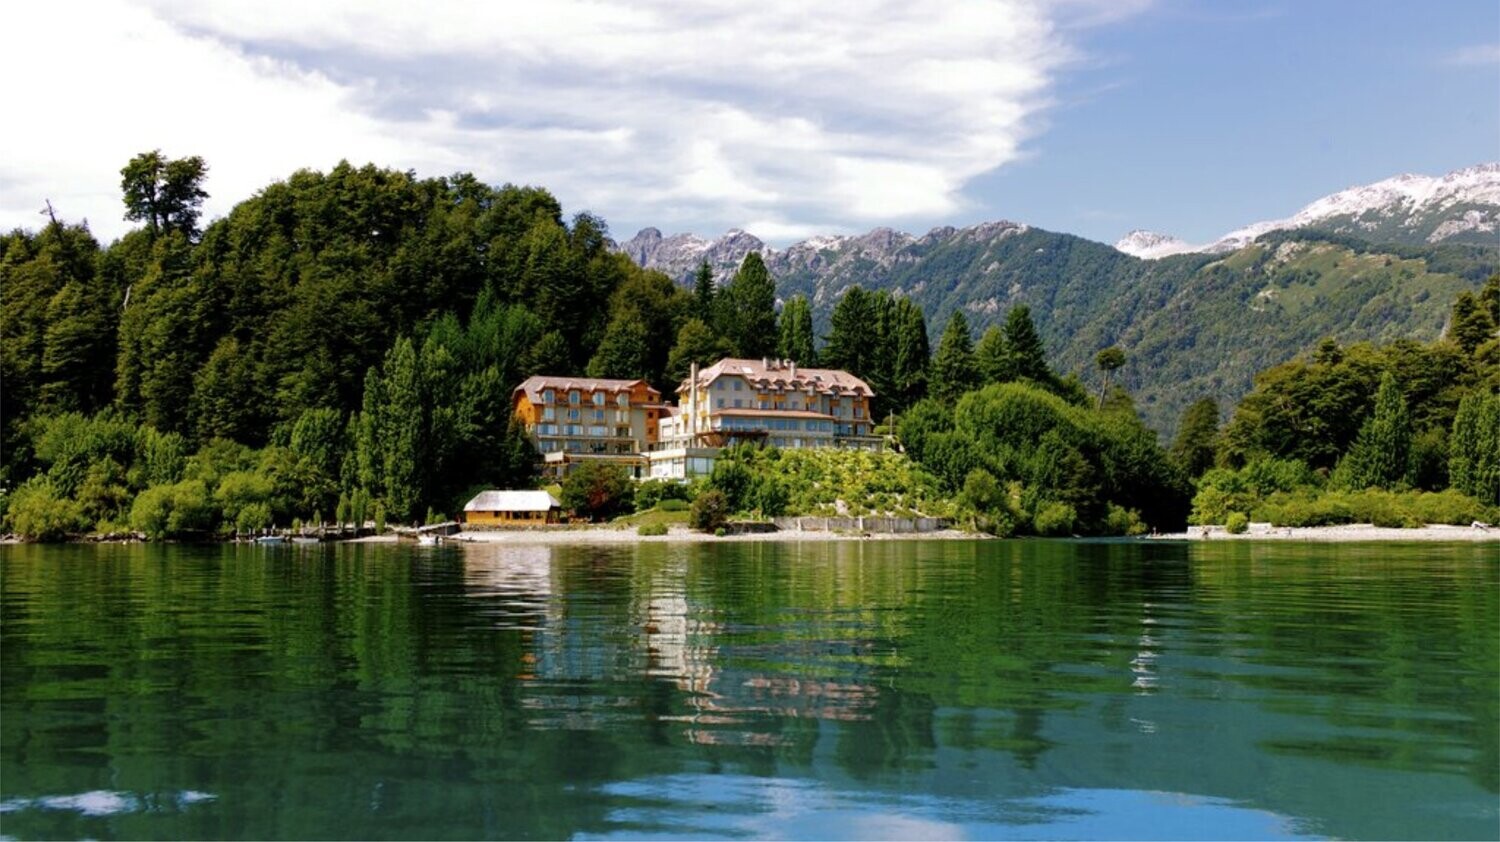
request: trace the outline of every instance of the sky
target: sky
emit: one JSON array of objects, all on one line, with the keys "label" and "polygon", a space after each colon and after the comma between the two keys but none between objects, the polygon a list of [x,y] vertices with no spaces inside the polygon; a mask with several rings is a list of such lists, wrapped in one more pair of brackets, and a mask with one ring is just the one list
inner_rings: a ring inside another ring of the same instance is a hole
[{"label": "sky", "polygon": [[653,0],[550,0],[546,3],[374,0],[101,0],[87,3],[37,2],[7,10],[0,61],[12,123],[0,132],[0,228],[37,228],[45,200],[107,241],[129,230],[119,196],[119,170],[133,154],[159,147],[168,156],[202,155],[209,165],[207,219],[300,168],[328,169],[343,158],[438,176],[466,170],[489,182],[544,185],[572,212],[588,209],[604,217],[619,240],[646,226],[711,236],[740,227],[778,245],[816,234],[861,232],[880,225],[917,232],[1004,218],[1108,242],[1140,227],[1203,243],[1253,221],[1283,217],[1329,192],[1407,172],[1433,175],[1500,158],[1500,3],[1489,0],[1426,3],[1318,0],[943,0],[809,4],[801,0],[670,3]]}]

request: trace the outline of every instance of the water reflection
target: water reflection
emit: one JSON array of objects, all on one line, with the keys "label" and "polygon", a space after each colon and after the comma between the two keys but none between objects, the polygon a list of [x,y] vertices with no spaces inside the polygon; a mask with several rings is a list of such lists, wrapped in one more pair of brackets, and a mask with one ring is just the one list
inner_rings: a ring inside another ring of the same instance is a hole
[{"label": "water reflection", "polygon": [[[1500,719],[1500,562],[1482,548],[1212,546],[1019,542],[852,543],[601,546],[595,547],[478,546],[434,552],[360,545],[286,554],[231,547],[1,548],[5,646],[0,648],[0,792],[5,834],[18,836],[559,837],[575,835],[796,836],[1496,837]],[[213,801],[158,808],[183,792],[214,793]]]}]

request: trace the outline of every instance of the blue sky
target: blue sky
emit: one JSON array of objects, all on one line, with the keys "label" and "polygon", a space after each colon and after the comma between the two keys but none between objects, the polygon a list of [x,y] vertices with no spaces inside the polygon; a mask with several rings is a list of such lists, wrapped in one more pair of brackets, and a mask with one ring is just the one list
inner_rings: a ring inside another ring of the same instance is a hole
[{"label": "blue sky", "polygon": [[1435,175],[1500,157],[1500,2],[1288,2],[1238,3],[1164,2],[1136,16],[1088,31],[1082,43],[1094,63],[1063,75],[1048,129],[1031,143],[1025,158],[973,181],[968,192],[983,206],[973,219],[997,215],[1110,242],[1132,228],[1147,228],[1203,243],[1250,221],[1284,217],[1326,193],[1407,172]]},{"label": "blue sky", "polygon": [[1288,216],[1319,195],[1407,172],[1433,174],[1500,158],[1500,5],[1493,0],[1432,3],[1140,0],[847,0],[834,11],[797,0],[551,0],[547,3],[377,0],[95,0],[84,13],[60,3],[19,5],[7,18],[18,37],[0,52],[0,74],[22,80],[47,67],[47,84],[14,85],[6,105],[46,131],[0,132],[0,227],[36,227],[44,199],[108,240],[123,233],[118,169],[140,150],[206,157],[209,219],[297,168],[327,169],[342,159],[438,175],[467,170],[492,183],[534,183],[554,191],[567,209],[599,212],[621,239],[646,226],[711,235],[739,226],[779,245],[815,233],[853,233],[884,225],[910,231],[1005,218],[1111,242],[1132,228],[1150,228],[1200,243],[1253,221]]}]

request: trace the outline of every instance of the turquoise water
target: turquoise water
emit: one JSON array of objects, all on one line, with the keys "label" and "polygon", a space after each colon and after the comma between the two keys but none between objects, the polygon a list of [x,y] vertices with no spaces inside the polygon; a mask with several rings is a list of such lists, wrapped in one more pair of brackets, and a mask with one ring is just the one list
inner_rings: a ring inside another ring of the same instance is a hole
[{"label": "turquoise water", "polygon": [[793,837],[798,838],[1500,838],[1500,554],[1494,546],[944,542],[467,547],[0,546],[0,834],[13,838]]}]

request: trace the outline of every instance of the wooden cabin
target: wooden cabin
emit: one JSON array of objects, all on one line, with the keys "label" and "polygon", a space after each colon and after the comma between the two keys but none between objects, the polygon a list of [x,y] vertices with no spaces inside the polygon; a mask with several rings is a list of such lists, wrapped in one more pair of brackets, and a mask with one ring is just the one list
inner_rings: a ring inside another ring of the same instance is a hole
[{"label": "wooden cabin", "polygon": [[479,526],[524,526],[558,523],[562,506],[549,492],[537,490],[489,490],[480,493],[464,506],[463,519],[465,524]]}]

